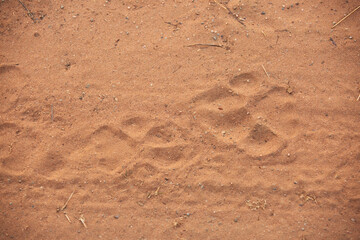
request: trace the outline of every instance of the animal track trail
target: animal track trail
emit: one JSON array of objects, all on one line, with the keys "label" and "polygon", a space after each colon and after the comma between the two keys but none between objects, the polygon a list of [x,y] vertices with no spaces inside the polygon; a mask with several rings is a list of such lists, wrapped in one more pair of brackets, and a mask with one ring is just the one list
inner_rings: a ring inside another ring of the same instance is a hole
[{"label": "animal track trail", "polygon": [[142,141],[142,150],[140,156],[148,160],[153,165],[157,167],[167,167],[172,166],[172,167],[184,165],[186,160],[196,155],[188,141],[192,142],[191,141],[191,136],[190,131],[184,128],[180,127],[176,124],[170,121],[166,121],[164,124],[156,125],[149,129],[146,134]]},{"label": "animal track trail", "polygon": [[182,143],[186,143],[190,133],[185,129],[180,127],[174,123],[169,121],[165,123],[160,125],[158,125],[153,127],[148,130],[143,140],[143,141],[147,143],[160,144],[167,144],[173,142]]},{"label": "animal track trail", "polygon": [[243,145],[245,145],[245,152],[252,157],[261,157],[269,155],[273,155],[278,153],[282,151],[286,145],[285,141],[271,130],[269,127],[260,124],[256,124],[251,130],[248,136],[243,141]]},{"label": "animal track trail", "polygon": [[207,103],[211,103],[216,101],[217,100],[225,98],[234,96],[233,91],[229,88],[222,86],[217,86],[210,89],[199,94],[192,99],[192,102],[197,103],[202,103],[200,102]]},{"label": "animal track trail", "polygon": [[39,142],[37,134],[33,132],[30,128],[25,128],[17,124],[9,122],[4,122],[0,124],[0,163],[3,169],[18,172],[20,172],[26,168],[30,164],[32,155],[32,151]]},{"label": "animal track trail", "polygon": [[5,113],[9,112],[11,109],[15,108],[20,100],[20,92],[23,85],[25,81],[25,77],[17,66],[13,65],[0,65],[0,90],[2,103],[0,106],[0,112]]},{"label": "animal track trail", "polygon": [[89,169],[96,170],[96,166],[102,171],[111,174],[115,172],[120,168],[130,163],[135,156],[138,143],[124,132],[120,129],[107,125],[103,125],[98,127],[93,131],[85,136],[83,136],[76,140],[79,146],[71,150],[68,159],[77,166],[80,166],[84,169]]},{"label": "animal track trail", "polygon": [[236,75],[230,79],[229,84],[233,89],[234,91],[244,95],[247,96],[251,96],[255,95],[264,90],[266,85],[268,84],[266,80],[259,75],[259,73],[255,72],[247,72],[237,75]]},{"label": "animal track trail", "polygon": [[236,93],[230,88],[223,86],[216,86],[199,94],[192,99],[192,102],[194,106],[192,113],[194,117],[194,123],[197,127],[195,128],[200,128],[202,133],[208,133],[215,137],[219,143],[228,147],[232,146],[242,139],[246,137],[249,128],[252,124],[252,118],[246,107],[247,102],[247,98],[245,95]]},{"label": "animal track trail", "polygon": [[122,129],[123,131],[134,139],[141,139],[145,136],[147,132],[151,127],[154,123],[150,120],[142,116],[139,116],[135,115],[137,116],[131,116],[121,122]]},{"label": "animal track trail", "polygon": [[269,123],[266,123],[254,118],[253,113],[259,114],[262,112],[257,110],[254,103],[260,102],[265,98],[271,99],[274,94],[278,92],[272,90],[279,88],[270,84],[261,78],[257,72],[249,72],[236,75],[229,80],[230,87],[217,86],[201,93],[193,98],[194,110],[192,113],[197,123],[201,129],[210,131],[219,141],[224,143],[229,146],[234,145],[239,149],[245,152],[249,157],[253,158],[277,155],[286,147],[286,140],[273,129]]},{"label": "animal track trail", "polygon": [[[298,132],[299,121],[295,109],[293,97],[286,92],[286,88],[281,86],[277,82],[272,82],[264,76],[262,77],[259,72],[249,72],[247,73],[243,73],[234,77],[229,81],[229,85],[233,87],[237,91],[244,94],[248,97],[248,102],[246,106],[253,118],[251,129],[246,138],[242,140],[242,144],[244,147],[246,153],[253,158],[264,157],[273,157],[279,155],[287,147],[289,135],[296,135]],[[270,106],[275,106],[275,108],[269,107]],[[288,133],[290,128],[291,134]]]},{"label": "animal track trail", "polygon": [[286,139],[290,139],[295,137],[299,135],[305,125],[305,121],[302,121],[302,117],[299,112],[294,97],[287,93],[285,87],[273,86],[270,90],[264,93],[258,95],[251,100],[248,105],[249,111],[259,118],[265,119],[274,128],[278,131],[280,135]]}]

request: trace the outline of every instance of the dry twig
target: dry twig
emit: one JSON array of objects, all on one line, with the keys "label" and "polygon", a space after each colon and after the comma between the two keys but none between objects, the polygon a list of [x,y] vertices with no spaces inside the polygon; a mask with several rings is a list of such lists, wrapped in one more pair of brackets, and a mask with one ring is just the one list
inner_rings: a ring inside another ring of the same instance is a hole
[{"label": "dry twig", "polygon": [[149,199],[153,196],[157,196],[159,194],[159,190],[160,188],[159,186],[153,194],[152,192],[148,194],[147,198]]},{"label": "dry twig", "polygon": [[84,218],[83,214],[82,214],[79,219],[79,221],[83,224],[86,229],[87,227],[87,226],[85,222],[85,218]]},{"label": "dry twig", "polygon": [[360,5],[357,7],[352,11],[336,23],[332,26],[332,30],[334,28],[347,18],[359,9],[360,9]]},{"label": "dry twig", "polygon": [[229,14],[238,22],[244,26],[246,25],[239,19],[237,15],[230,10],[226,5],[222,4],[216,0],[213,1],[221,7],[221,8],[225,9],[228,13]]},{"label": "dry twig", "polygon": [[215,47],[227,49],[229,48],[222,45],[212,44],[192,44],[190,45],[185,46],[188,47],[197,47],[202,48],[211,47]]},{"label": "dry twig", "polygon": [[71,221],[68,215],[64,212],[65,217],[66,217],[69,222],[70,224],[71,222]]},{"label": "dry twig", "polygon": [[54,119],[54,112],[53,105],[51,105],[51,119],[52,123]]},{"label": "dry twig", "polygon": [[60,210],[61,211],[63,211],[67,206],[67,205],[72,197],[75,191],[75,189],[71,194],[68,199],[64,205]]},{"label": "dry twig", "polygon": [[270,78],[269,74],[268,73],[263,65],[261,65],[264,71],[268,78]]},{"label": "dry twig", "polygon": [[27,15],[32,19],[35,24],[36,22],[36,21],[32,12],[26,7],[24,3],[19,0],[18,1],[23,7],[27,12]]}]

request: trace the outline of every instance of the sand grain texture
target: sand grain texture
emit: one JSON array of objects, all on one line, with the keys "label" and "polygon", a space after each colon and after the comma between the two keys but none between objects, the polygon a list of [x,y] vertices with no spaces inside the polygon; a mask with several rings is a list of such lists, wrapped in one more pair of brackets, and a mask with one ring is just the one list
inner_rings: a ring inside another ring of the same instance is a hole
[{"label": "sand grain texture", "polygon": [[[360,190],[359,179],[360,143],[359,114],[360,60],[359,53],[360,31],[360,10],[332,30],[332,24],[356,7],[357,1],[240,1],[219,1],[244,20],[245,28],[214,1],[26,1],[22,1],[38,20],[34,24],[18,1],[4,0],[0,5],[0,239],[326,239],[360,239]],[[55,211],[63,206],[73,191],[73,195],[63,211]]]}]

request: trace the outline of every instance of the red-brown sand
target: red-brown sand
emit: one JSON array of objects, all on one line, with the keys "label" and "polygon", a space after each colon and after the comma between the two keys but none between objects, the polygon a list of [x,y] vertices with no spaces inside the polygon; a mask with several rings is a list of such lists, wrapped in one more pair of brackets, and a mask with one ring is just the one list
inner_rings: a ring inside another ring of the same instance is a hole
[{"label": "red-brown sand", "polygon": [[[332,30],[332,25],[357,6],[360,1],[292,1],[288,0],[256,1],[195,0],[157,1],[117,1],[21,0],[34,15],[29,16],[18,0],[0,1],[0,94],[0,239],[265,239],[360,239],[360,121],[359,85],[360,81],[360,9]],[[66,208],[62,208],[73,191],[73,195]],[[87,228],[78,220],[82,216]],[[227,7],[234,15],[228,14]]]}]

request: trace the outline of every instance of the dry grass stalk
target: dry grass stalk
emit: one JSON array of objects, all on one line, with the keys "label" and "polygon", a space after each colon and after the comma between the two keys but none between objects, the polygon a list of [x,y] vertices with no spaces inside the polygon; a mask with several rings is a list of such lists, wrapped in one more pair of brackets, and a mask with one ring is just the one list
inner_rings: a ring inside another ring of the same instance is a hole
[{"label": "dry grass stalk", "polygon": [[64,205],[60,210],[60,211],[64,211],[62,210],[66,209],[67,205],[72,197],[75,191],[75,189],[71,194],[68,199]]},{"label": "dry grass stalk", "polygon": [[261,65],[264,71],[268,78],[270,78],[269,74],[268,73],[263,65]]},{"label": "dry grass stalk", "polygon": [[334,28],[347,18],[359,9],[360,9],[360,5],[357,7],[352,11],[336,23],[333,25],[332,30]]},{"label": "dry grass stalk", "polygon": [[85,222],[85,218],[84,218],[83,214],[82,214],[79,219],[79,221],[83,224],[86,229],[87,227],[87,226]]}]

